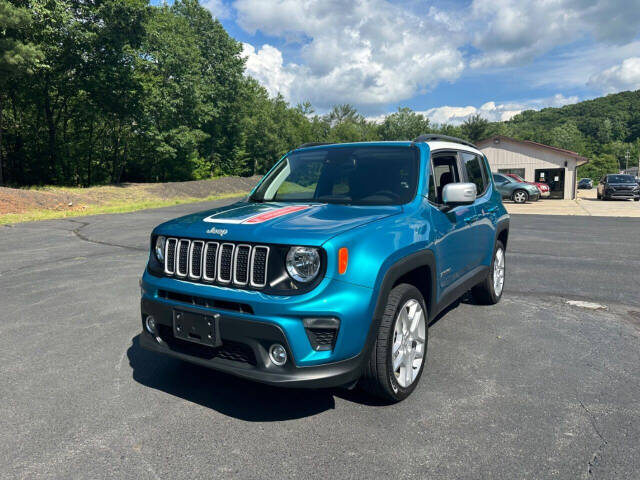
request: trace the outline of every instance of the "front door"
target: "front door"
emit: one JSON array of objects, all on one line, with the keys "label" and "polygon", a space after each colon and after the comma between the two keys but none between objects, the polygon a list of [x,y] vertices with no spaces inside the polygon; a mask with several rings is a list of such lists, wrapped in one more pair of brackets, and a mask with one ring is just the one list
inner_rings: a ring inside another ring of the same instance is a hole
[{"label": "front door", "polygon": [[560,199],[564,199],[565,183],[565,168],[560,168],[556,169],[535,169],[535,181],[548,184],[550,189],[550,198]]},{"label": "front door", "polygon": [[474,205],[459,206],[449,210],[443,207],[442,194],[445,184],[463,181],[459,164],[457,152],[437,152],[432,155],[432,171],[430,176],[429,197],[429,202],[433,208],[431,210],[431,219],[438,238],[436,242],[435,252],[437,267],[438,293],[440,294],[453,283],[458,280],[476,266],[472,246],[475,241],[472,225],[476,218]]}]

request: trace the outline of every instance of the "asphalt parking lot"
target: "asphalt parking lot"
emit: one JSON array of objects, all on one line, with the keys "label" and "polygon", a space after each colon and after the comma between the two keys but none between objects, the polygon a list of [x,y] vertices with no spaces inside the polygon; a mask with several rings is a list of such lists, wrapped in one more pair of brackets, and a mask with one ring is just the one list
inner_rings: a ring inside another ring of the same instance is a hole
[{"label": "asphalt parking lot", "polygon": [[[0,227],[0,478],[9,478],[505,478],[640,478],[640,219],[527,215],[513,217],[507,260],[507,284],[502,303],[493,307],[476,306],[466,298],[431,326],[426,371],[418,388],[408,400],[394,406],[379,406],[356,391],[332,390],[311,391],[277,389],[254,384],[140,350],[137,338],[139,330],[138,281],[147,257],[148,233],[155,224],[180,214],[202,209],[202,205],[185,205],[165,209]],[[567,300],[584,300],[604,305],[605,310],[591,310],[567,304]]]}]

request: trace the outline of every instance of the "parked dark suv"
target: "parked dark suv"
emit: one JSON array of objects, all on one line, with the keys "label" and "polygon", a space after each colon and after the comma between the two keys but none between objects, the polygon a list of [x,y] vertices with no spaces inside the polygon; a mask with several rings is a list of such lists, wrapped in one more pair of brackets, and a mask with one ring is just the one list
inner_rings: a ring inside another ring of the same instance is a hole
[{"label": "parked dark suv", "polygon": [[640,187],[632,175],[618,174],[610,174],[602,177],[597,188],[597,198],[602,200],[619,199],[632,199],[635,201],[640,201]]}]

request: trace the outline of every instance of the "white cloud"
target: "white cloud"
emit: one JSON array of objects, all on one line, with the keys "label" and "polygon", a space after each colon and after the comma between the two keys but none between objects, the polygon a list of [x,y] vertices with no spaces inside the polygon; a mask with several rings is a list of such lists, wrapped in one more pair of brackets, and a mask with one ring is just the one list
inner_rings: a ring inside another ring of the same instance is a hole
[{"label": "white cloud", "polygon": [[220,19],[227,19],[231,17],[231,9],[221,0],[203,0],[201,3],[203,7],[209,10],[215,18]]},{"label": "white cloud", "polygon": [[621,45],[632,41],[640,30],[640,4],[637,0],[600,1],[590,0],[552,0],[536,1],[500,0],[473,0],[471,8],[471,16],[479,28],[473,37],[473,45],[481,51],[471,62],[471,67],[478,68],[526,63],[558,46],[569,44],[587,36],[603,43]]},{"label": "white cloud", "polygon": [[527,79],[530,84],[535,87],[561,86],[568,87],[583,87],[588,84],[592,88],[597,85],[587,81],[609,67],[622,63],[625,59],[637,56],[640,51],[640,41],[635,41],[624,45],[617,46],[597,45],[582,49],[564,52],[544,61],[536,62],[535,68],[527,73]]},{"label": "white cloud", "polygon": [[284,68],[282,54],[278,49],[272,46],[265,44],[260,50],[256,50],[252,45],[244,42],[242,55],[246,58],[246,72],[260,82],[267,90],[270,96],[274,96],[279,93],[288,98],[290,95],[291,86],[295,80],[295,71],[298,67],[290,64],[288,68]]},{"label": "white cloud", "polygon": [[592,75],[589,80],[589,85],[597,88],[606,93],[611,93],[623,91],[640,89],[640,57],[632,57],[626,59],[621,63],[603,71],[597,74]]},{"label": "white cloud", "polygon": [[517,114],[524,110],[537,109],[548,107],[557,107],[578,102],[578,96],[566,97],[560,94],[548,98],[528,100],[520,102],[498,103],[491,101],[485,103],[479,107],[471,106],[456,107],[452,106],[444,106],[432,108],[425,111],[419,112],[429,118],[432,122],[441,124],[446,123],[457,125],[462,123],[471,116],[478,114],[482,117],[490,121],[507,121]]},{"label": "white cloud", "polygon": [[432,7],[421,17],[385,0],[362,0],[351,2],[343,2],[336,0],[277,0],[266,2],[262,0],[237,0],[234,5],[237,13],[237,23],[248,32],[253,33],[259,30],[265,34],[280,37],[301,45],[300,51],[301,64],[283,63],[280,50],[267,45],[261,47],[245,46],[250,74],[259,79],[271,92],[279,91],[294,103],[309,100],[321,110],[337,103],[353,103],[364,109],[407,99],[442,82],[455,80],[464,69],[463,57],[458,48],[464,41],[463,36],[450,20],[449,16]]}]

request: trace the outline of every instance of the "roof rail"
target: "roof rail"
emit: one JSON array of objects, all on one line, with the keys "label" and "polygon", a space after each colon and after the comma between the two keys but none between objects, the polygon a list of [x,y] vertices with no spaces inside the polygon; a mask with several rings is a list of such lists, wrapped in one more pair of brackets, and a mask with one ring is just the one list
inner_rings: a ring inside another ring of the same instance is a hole
[{"label": "roof rail", "polygon": [[311,147],[315,146],[328,145],[333,144],[330,142],[307,142],[295,148],[297,149]]},{"label": "roof rail", "polygon": [[463,144],[477,149],[477,147],[472,143],[462,139],[456,137],[438,134],[423,134],[416,137],[413,141],[414,143],[431,141],[435,140],[448,141]]}]

